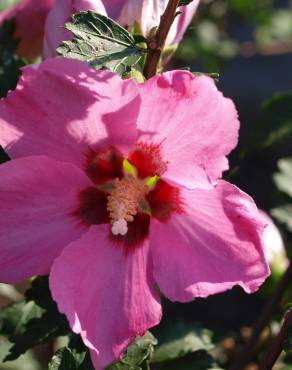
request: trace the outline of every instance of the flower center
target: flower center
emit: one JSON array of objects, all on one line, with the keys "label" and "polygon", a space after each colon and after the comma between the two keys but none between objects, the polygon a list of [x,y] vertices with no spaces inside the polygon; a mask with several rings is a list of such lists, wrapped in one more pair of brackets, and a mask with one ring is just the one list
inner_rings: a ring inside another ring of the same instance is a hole
[{"label": "flower center", "polygon": [[114,187],[110,194],[107,198],[107,211],[108,209],[111,225],[112,225],[111,230],[114,235],[126,235],[128,228],[127,223],[134,221],[134,216],[137,214],[140,202],[141,202],[147,189],[144,182],[132,176],[127,176],[121,179],[116,179]]},{"label": "flower center", "polygon": [[128,154],[127,159],[113,146],[96,150],[90,149],[85,157],[84,170],[93,183],[79,193],[78,206],[73,213],[74,217],[86,227],[101,224],[109,224],[109,237],[114,243],[122,245],[127,248],[138,247],[149,235],[150,220],[153,218],[162,223],[167,222],[174,213],[179,214],[184,213],[184,204],[179,189],[163,180],[163,174],[167,168],[167,162],[163,161],[160,155],[160,147],[156,145],[150,145],[143,143],[137,143],[132,151]]}]

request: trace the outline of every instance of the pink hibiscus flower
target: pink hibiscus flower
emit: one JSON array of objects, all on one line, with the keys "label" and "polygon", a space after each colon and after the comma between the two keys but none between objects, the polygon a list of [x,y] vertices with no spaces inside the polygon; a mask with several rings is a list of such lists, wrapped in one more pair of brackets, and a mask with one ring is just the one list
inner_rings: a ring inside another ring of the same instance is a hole
[{"label": "pink hibiscus flower", "polygon": [[61,312],[65,313],[74,332],[79,333],[90,350],[95,368],[101,369],[120,356],[131,341],[161,320],[161,308],[156,286],[172,301],[186,302],[198,297],[205,297],[239,285],[248,293],[255,291],[270,273],[264,257],[262,236],[264,225],[252,199],[233,185],[219,179],[228,166],[226,156],[236,144],[239,125],[235,108],[231,100],[224,98],[210,78],[197,76],[185,71],[175,71],[156,76],[140,86],[109,71],[96,71],[79,61],[61,58],[48,60],[39,66],[26,67],[16,90],[0,103],[0,142],[13,160],[0,166],[0,203],[4,216],[0,220],[0,281],[13,283],[34,275],[50,273],[50,287]]},{"label": "pink hibiscus flower", "polygon": [[0,13],[0,26],[5,20],[9,20],[15,17],[15,38],[20,40],[17,51],[19,55],[28,59],[32,60],[42,54],[45,20],[48,13],[53,6],[54,0],[21,0],[19,4],[16,6]]},{"label": "pink hibiscus flower", "polygon": [[[58,0],[48,16],[46,23],[46,27],[44,43],[44,50],[43,55],[45,59],[56,55],[56,48],[65,40],[71,39],[71,33],[63,27],[66,22],[70,20],[71,15],[80,11],[92,10],[103,15],[107,15],[124,26],[132,26],[135,22],[139,22],[143,35],[147,36],[152,28],[159,25],[160,18],[166,7],[168,0],[107,0],[103,1],[99,0]],[[177,16],[170,30],[170,32],[166,41],[166,45],[172,45],[180,42],[196,11],[199,0],[194,0],[187,6],[180,7],[181,14]]]},{"label": "pink hibiscus flower", "polygon": [[[110,16],[118,20],[119,23],[125,26],[133,25],[135,21],[138,22],[144,35],[147,36],[151,30],[159,25],[160,18],[167,6],[169,0],[119,0],[112,0],[108,1],[105,1],[107,10]],[[179,7],[180,15],[177,16],[171,28],[166,41],[167,46],[179,43],[182,39],[185,32],[196,12],[200,0],[194,0],[187,6],[183,6]]]}]

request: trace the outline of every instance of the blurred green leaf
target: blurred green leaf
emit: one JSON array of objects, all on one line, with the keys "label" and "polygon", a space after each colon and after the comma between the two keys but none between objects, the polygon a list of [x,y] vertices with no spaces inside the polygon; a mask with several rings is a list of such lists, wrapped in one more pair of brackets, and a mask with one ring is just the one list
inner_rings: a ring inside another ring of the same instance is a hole
[{"label": "blurred green leaf", "polygon": [[187,62],[193,63],[194,59],[200,60],[206,71],[219,71],[221,68],[224,61],[233,57],[238,53],[238,44],[236,40],[232,40],[224,30],[218,25],[207,17],[200,20],[193,29],[189,30],[189,37],[186,37],[184,41],[179,45],[176,56],[183,60],[184,63]]},{"label": "blurred green leaf", "polygon": [[15,361],[9,362],[2,363],[4,362],[2,362],[4,358],[9,351],[10,344],[4,337],[0,338],[0,370],[44,370],[44,369],[40,364],[35,357],[33,352],[31,351],[26,352],[23,356]]},{"label": "blurred green leaf", "polygon": [[273,0],[262,0],[258,1],[250,0],[230,0],[230,6],[239,13],[243,16],[256,23],[261,23],[268,22],[273,9],[272,4],[273,6]]},{"label": "blurred green leaf", "polygon": [[182,357],[174,359],[170,361],[166,361],[155,365],[155,370],[176,370],[180,369],[185,370],[223,370],[219,366],[215,361],[212,356],[207,353],[206,351],[200,350],[201,351],[191,352]]},{"label": "blurred green leaf", "polygon": [[153,355],[152,360],[153,363],[158,363],[175,359],[183,357],[189,353],[202,350],[209,350],[214,347],[211,340],[212,334],[209,330],[203,328],[197,324],[189,325],[180,322],[170,328],[167,328],[165,336],[166,339],[164,343],[158,346]]},{"label": "blurred green leaf", "polygon": [[180,6],[185,6],[191,3],[193,0],[180,0],[179,5]]},{"label": "blurred green leaf", "polygon": [[[278,361],[277,364],[277,370],[292,370],[292,364],[289,364],[284,362]],[[291,362],[290,360],[289,362]]]},{"label": "blurred green leaf", "polygon": [[268,45],[275,42],[280,41],[288,41],[288,42],[292,40],[292,14],[291,9],[277,9],[279,10],[274,10],[268,22],[258,27],[256,31],[256,40],[259,45]]},{"label": "blurred green leaf", "polygon": [[286,339],[285,339],[283,348],[286,353],[291,354],[292,354],[292,328],[289,328],[287,332],[287,334]]},{"label": "blurred green leaf", "polygon": [[291,198],[292,196],[292,157],[288,158],[284,158],[279,160],[278,163],[278,167],[280,171],[281,172],[275,173],[273,177],[276,185],[279,190],[284,192],[290,196]]},{"label": "blurred green leaf", "polygon": [[42,277],[33,280],[31,288],[26,292],[26,301],[13,304],[4,309],[0,315],[0,334],[8,336],[9,341],[14,344],[10,349],[9,354],[6,356],[5,361],[10,361],[14,360],[31,348],[38,344],[45,342],[56,337],[68,334],[69,327],[65,316],[60,314],[55,303],[52,299],[48,286],[48,278]]},{"label": "blurred green leaf", "polygon": [[26,330],[26,326],[30,320],[41,317],[43,310],[32,302],[28,302],[23,301],[16,303],[12,304],[3,309],[0,313],[0,334],[3,335],[8,336],[11,341],[22,335]]},{"label": "blurred green leaf", "polygon": [[[273,176],[276,185],[279,190],[285,193],[292,198],[292,157],[287,158],[283,158],[279,160],[277,164],[278,164],[279,172],[275,173]],[[287,230],[292,233],[292,201],[291,203],[281,205],[272,209],[271,213],[277,220],[279,222],[285,225]]]},{"label": "blurred green leaf", "polygon": [[271,213],[275,218],[278,222],[283,223],[286,227],[288,231],[292,232],[292,204],[286,204],[272,209],[271,212]]},{"label": "blurred green leaf", "polygon": [[23,295],[18,291],[14,285],[10,284],[0,283],[0,297],[4,297],[8,299],[13,302],[17,302],[21,300],[23,297]]},{"label": "blurred green leaf", "polygon": [[89,11],[77,13],[72,16],[71,22],[65,25],[68,30],[72,31],[74,37],[72,41],[64,41],[57,50],[58,54],[65,57],[78,59],[86,62],[96,69],[106,68],[116,72],[122,75],[127,72],[138,63],[142,55],[142,51],[135,43],[134,37],[125,29],[109,18],[93,12]]},{"label": "blurred green leaf", "polygon": [[17,46],[17,41],[13,38],[14,32],[14,19],[9,21],[5,21],[0,27],[0,98],[6,96],[8,91],[12,90],[16,87],[20,73],[20,67],[25,65],[24,61],[15,54]]},{"label": "blurred green leaf", "polygon": [[21,0],[0,0],[0,11],[4,11],[5,10],[13,7],[17,5],[20,1]]},{"label": "blurred green leaf", "polygon": [[267,147],[275,144],[279,144],[287,142],[291,142],[292,136],[292,92],[285,93],[279,93],[275,94],[272,98],[264,102],[262,106],[263,114],[263,118],[257,130],[256,137],[262,140],[258,141],[262,146]]}]

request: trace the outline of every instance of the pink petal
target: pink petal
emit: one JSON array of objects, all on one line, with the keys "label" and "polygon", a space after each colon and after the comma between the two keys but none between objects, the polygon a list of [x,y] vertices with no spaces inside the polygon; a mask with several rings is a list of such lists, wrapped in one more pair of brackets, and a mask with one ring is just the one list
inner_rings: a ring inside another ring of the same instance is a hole
[{"label": "pink petal", "polygon": [[115,146],[123,152],[129,150],[136,140],[136,121],[139,109],[140,101],[135,83],[130,80],[124,81],[117,75],[108,71],[96,71],[84,63],[73,59],[55,58],[46,61],[40,65],[23,68],[23,74],[16,90],[10,93],[8,97],[0,102],[0,143],[12,158],[16,158],[29,155],[46,155],[58,160],[71,162],[78,166],[82,166],[86,160],[85,156],[88,152],[89,148],[94,149],[100,146]]},{"label": "pink petal", "polygon": [[118,21],[124,26],[133,25],[135,21],[140,25],[143,35],[147,36],[149,32],[153,27],[157,27],[159,25],[160,17],[165,9],[167,4],[167,0],[127,0],[125,3]]},{"label": "pink petal", "polygon": [[91,10],[101,14],[106,15],[106,12],[103,4],[101,0],[58,0],[48,15],[45,26],[44,49],[43,54],[44,58],[47,58],[56,56],[56,48],[61,45],[62,41],[68,40],[72,40],[72,34],[70,31],[66,30],[64,26],[66,22],[68,22],[73,14],[78,12],[83,11]]},{"label": "pink petal", "polygon": [[[115,20],[117,20],[120,15],[120,14],[125,3],[127,3],[127,0],[104,0],[104,5],[109,16],[111,18]],[[140,0],[135,0],[138,1]]]},{"label": "pink petal", "polygon": [[118,359],[127,346],[139,335],[143,335],[147,329],[157,324],[161,317],[161,308],[158,296],[154,288],[152,273],[152,262],[149,254],[148,241],[138,248],[126,250],[121,245],[112,243],[109,239],[109,225],[104,225],[94,226],[79,240],[70,244],[54,263],[50,277],[50,285],[53,296],[56,301],[61,312],[65,313],[74,332],[82,335],[83,341],[91,350],[92,357],[96,370],[103,369],[111,362]]},{"label": "pink petal", "polygon": [[175,32],[176,33],[170,31],[170,36],[174,33],[174,36],[175,35],[173,40],[169,37],[168,36],[166,44],[172,44],[179,43],[182,39],[184,35],[184,34],[192,20],[196,12],[200,0],[193,0],[189,5],[180,7],[179,10],[182,13],[178,16],[177,16],[171,29],[175,29]]},{"label": "pink petal", "polygon": [[154,266],[154,276],[162,292],[173,301],[189,301],[196,297],[205,297],[229,289],[238,284],[248,293],[255,291],[264,281],[269,274],[269,269],[264,257],[263,235],[264,225],[256,207],[251,198],[234,186],[224,181],[219,181],[217,187],[211,190],[198,189],[194,190],[182,189],[182,196],[185,202],[186,214],[173,214],[170,220],[166,223],[152,222],[150,228],[150,243]]},{"label": "pink petal", "polygon": [[142,104],[137,127],[141,131],[139,140],[143,142],[161,145],[163,159],[168,163],[168,168],[164,176],[169,181],[183,185],[189,188],[207,188],[217,180],[228,167],[226,156],[237,144],[239,124],[236,110],[232,101],[223,97],[222,93],[218,91],[213,80],[205,76],[199,77],[185,71],[172,71],[152,78],[140,86],[142,100]]},{"label": "pink petal", "polygon": [[57,162],[44,156],[23,158],[7,162],[0,166],[0,205],[1,210],[0,227],[0,281],[14,283],[34,275],[41,275],[49,273],[51,264],[65,246],[72,241],[77,239],[87,230],[72,214],[78,206],[78,193],[91,183],[85,174],[73,165]]},{"label": "pink petal", "polygon": [[0,13],[0,24],[7,20],[15,17],[16,27],[14,38],[19,38],[20,42],[17,50],[18,54],[31,60],[37,57],[41,54],[43,43],[45,20],[48,13],[53,5],[54,0],[21,0],[17,6]]},{"label": "pink petal", "polygon": [[144,36],[148,36],[151,29],[158,26],[160,22],[160,18],[164,11],[167,5],[168,0],[127,0],[124,5],[121,11],[121,14],[118,20],[123,26],[132,25],[136,22],[140,25],[142,32]]}]

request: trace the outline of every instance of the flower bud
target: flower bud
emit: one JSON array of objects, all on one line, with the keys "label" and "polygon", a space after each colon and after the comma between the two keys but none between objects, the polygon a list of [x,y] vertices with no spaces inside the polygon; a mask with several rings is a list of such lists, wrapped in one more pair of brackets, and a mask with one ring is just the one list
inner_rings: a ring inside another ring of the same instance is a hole
[{"label": "flower bud", "polygon": [[54,57],[56,54],[56,49],[64,40],[68,40],[72,39],[72,33],[64,28],[64,24],[70,20],[71,15],[78,12],[83,11],[91,10],[105,15],[106,13],[103,4],[101,0],[58,0],[48,15],[45,26],[45,30],[44,45],[43,54],[44,58]]},{"label": "flower bud", "polygon": [[21,0],[19,4],[16,6],[0,13],[0,25],[4,23],[5,20],[15,19],[15,27],[14,38],[20,40],[17,51],[19,55],[28,59],[29,60],[33,60],[41,54],[43,45],[44,30],[45,20],[48,13],[54,4],[54,0]]},{"label": "flower bud", "polygon": [[280,233],[273,221],[268,214],[263,211],[260,211],[262,218],[267,225],[264,232],[264,236],[265,254],[270,266],[273,271],[279,273],[283,273],[287,267],[289,263],[288,257],[287,257],[283,241]]},{"label": "flower bud", "polygon": [[[64,24],[69,20],[71,15],[80,11],[92,10],[98,13],[109,16],[123,26],[132,26],[137,23],[145,37],[149,36],[150,31],[159,25],[160,19],[169,1],[165,0],[107,0],[102,2],[101,0],[58,0],[49,14],[47,18],[45,30],[44,49],[43,54],[44,58],[52,57],[56,55],[56,48],[65,40],[70,40],[72,37],[71,33],[64,28]],[[199,0],[194,0],[187,6],[183,6],[178,9],[180,13],[175,19],[166,41],[166,46],[174,45],[180,42],[198,6]]]},{"label": "flower bud", "polygon": [[[162,15],[167,5],[168,0],[130,0],[124,1],[124,5],[121,10],[121,14],[119,15],[118,20],[121,25],[128,26],[132,25],[135,21],[140,25],[143,35],[147,36],[151,30],[159,25],[161,15]],[[181,40],[196,11],[199,1],[200,0],[194,0],[187,6],[183,6],[178,9],[181,14],[176,17],[168,35],[166,42],[166,46],[168,46],[179,43]],[[106,11],[111,12],[110,6],[106,6]]]}]

